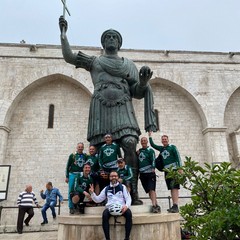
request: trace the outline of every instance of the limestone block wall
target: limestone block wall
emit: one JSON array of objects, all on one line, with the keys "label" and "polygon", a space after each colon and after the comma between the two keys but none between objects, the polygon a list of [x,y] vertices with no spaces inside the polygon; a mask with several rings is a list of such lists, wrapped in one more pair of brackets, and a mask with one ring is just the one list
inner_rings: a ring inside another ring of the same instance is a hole
[{"label": "limestone block wall", "polygon": [[[67,186],[64,182],[65,176],[65,167],[69,154],[75,150],[77,142],[85,142],[85,151],[88,151],[88,143],[86,139],[89,105],[93,90],[93,86],[89,73],[82,69],[76,69],[63,60],[60,46],[16,44],[0,44],[0,164],[12,164],[12,169],[8,196],[8,200],[0,203],[4,205],[16,205],[17,194],[22,191],[27,183],[31,183],[36,194],[44,187],[47,181],[52,181],[54,185],[60,189],[65,198],[67,198]],[[153,76],[150,82],[153,92],[155,104],[155,108],[159,113],[159,119],[160,131],[153,134],[153,139],[156,144],[161,144],[160,137],[163,133],[169,135],[170,142],[178,147],[182,160],[188,155],[201,164],[205,162],[213,163],[224,161],[231,161],[235,166],[239,166],[239,154],[240,84],[240,56],[237,52],[232,58],[226,53],[171,51],[167,54],[163,51],[154,51],[132,50],[122,49],[118,55],[132,59],[139,69],[144,65],[148,65],[153,71]],[[144,130],[144,113],[143,100],[133,99],[136,114],[143,136],[147,136]],[[170,194],[165,185],[163,174],[158,172],[157,193],[158,197],[166,197]],[[98,55],[102,53],[100,48],[75,47],[73,51],[81,50],[90,55]],[[54,104],[54,121],[53,128],[48,128],[49,108],[50,104]],[[160,203],[165,211],[168,206],[168,201],[160,199]],[[147,197],[143,190],[139,184],[140,197]],[[181,190],[181,196],[188,196],[188,192]],[[186,200],[182,199],[179,204],[183,204]],[[9,221],[12,220],[8,213]],[[235,137],[230,137],[235,133]],[[148,204],[148,200],[143,200]]]}]

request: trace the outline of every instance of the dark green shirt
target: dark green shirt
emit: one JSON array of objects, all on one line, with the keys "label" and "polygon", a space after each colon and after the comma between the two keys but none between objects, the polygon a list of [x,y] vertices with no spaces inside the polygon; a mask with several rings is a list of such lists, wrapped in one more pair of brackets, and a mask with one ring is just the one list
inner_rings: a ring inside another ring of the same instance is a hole
[{"label": "dark green shirt", "polygon": [[151,146],[155,149],[159,151],[160,151],[161,154],[163,158],[164,168],[170,168],[170,167],[174,168],[182,166],[180,155],[175,145],[170,144],[166,146],[167,147],[157,145],[153,143],[152,137],[149,137],[149,141]]},{"label": "dark green shirt", "polygon": [[126,165],[125,164],[124,168],[120,169],[122,168],[118,168],[117,171],[117,172],[119,176],[119,178],[123,179],[123,184],[127,181],[131,181],[133,176],[132,168],[130,166]]},{"label": "dark green shirt", "polygon": [[148,147],[144,149],[143,148],[139,149],[138,159],[139,165],[139,172],[142,173],[148,173],[152,172],[153,169],[155,169],[155,154],[154,150],[149,147]]},{"label": "dark green shirt", "polygon": [[96,154],[94,155],[87,155],[86,162],[90,164],[91,166],[91,171],[95,173],[96,173],[98,172],[100,168],[98,159],[98,155]]},{"label": "dark green shirt", "polygon": [[121,157],[121,153],[119,145],[115,143],[111,143],[113,144],[105,144],[100,148],[99,155],[99,162],[100,168],[106,171],[116,170],[118,166],[117,165],[117,161],[118,157]]},{"label": "dark green shirt", "polygon": [[85,191],[89,192],[88,191],[91,183],[92,184],[93,184],[93,180],[90,176],[89,174],[88,177],[84,177],[83,172],[80,173],[76,175],[74,180],[74,184],[71,189],[71,193],[72,191],[82,193]]},{"label": "dark green shirt", "polygon": [[69,157],[66,168],[66,178],[69,178],[69,173],[72,172],[76,173],[81,172],[83,171],[83,167],[86,160],[87,155],[85,153],[81,154],[80,154],[76,152],[77,153],[72,153]]}]

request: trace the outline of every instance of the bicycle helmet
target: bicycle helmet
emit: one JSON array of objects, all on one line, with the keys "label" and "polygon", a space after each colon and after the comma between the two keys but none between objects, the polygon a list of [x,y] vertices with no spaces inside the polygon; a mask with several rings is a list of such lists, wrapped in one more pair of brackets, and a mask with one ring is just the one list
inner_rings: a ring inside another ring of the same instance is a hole
[{"label": "bicycle helmet", "polygon": [[108,208],[108,209],[111,215],[115,216],[119,216],[122,215],[122,205],[117,203],[115,203],[111,204]]}]

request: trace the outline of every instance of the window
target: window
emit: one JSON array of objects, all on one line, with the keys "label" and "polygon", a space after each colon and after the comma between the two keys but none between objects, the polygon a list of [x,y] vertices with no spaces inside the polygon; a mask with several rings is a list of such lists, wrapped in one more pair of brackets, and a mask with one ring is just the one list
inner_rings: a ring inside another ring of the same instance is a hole
[{"label": "window", "polygon": [[48,124],[48,128],[53,128],[54,120],[54,105],[52,104],[49,105],[49,109]]},{"label": "window", "polygon": [[157,109],[154,110],[156,119],[157,130],[160,130],[159,119],[159,113]]}]

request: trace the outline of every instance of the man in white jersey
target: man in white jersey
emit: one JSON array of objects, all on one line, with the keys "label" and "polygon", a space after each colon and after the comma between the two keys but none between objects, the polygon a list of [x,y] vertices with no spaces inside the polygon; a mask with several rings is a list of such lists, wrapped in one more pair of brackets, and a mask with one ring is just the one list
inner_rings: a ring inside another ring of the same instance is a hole
[{"label": "man in white jersey", "polygon": [[121,210],[120,208],[121,215],[125,217],[126,218],[125,227],[125,240],[129,240],[129,238],[132,226],[132,213],[130,209],[129,208],[131,204],[131,197],[125,185],[123,185],[118,181],[119,177],[117,172],[116,171],[112,171],[109,176],[110,181],[110,185],[106,186],[100,193],[101,194],[97,195],[94,193],[94,189],[93,184],[91,186],[89,190],[92,200],[96,202],[97,203],[99,203],[107,199],[106,208],[103,212],[102,217],[102,225],[104,233],[106,240],[110,240],[109,227],[109,219],[111,216],[110,209],[112,205],[117,205],[115,204],[121,205]]}]

